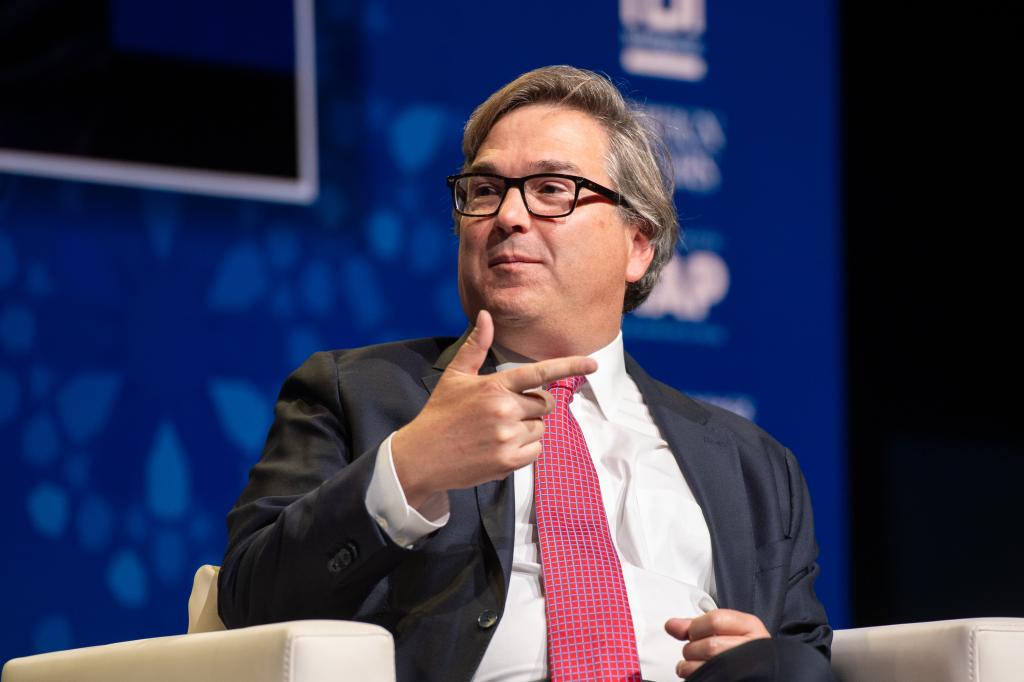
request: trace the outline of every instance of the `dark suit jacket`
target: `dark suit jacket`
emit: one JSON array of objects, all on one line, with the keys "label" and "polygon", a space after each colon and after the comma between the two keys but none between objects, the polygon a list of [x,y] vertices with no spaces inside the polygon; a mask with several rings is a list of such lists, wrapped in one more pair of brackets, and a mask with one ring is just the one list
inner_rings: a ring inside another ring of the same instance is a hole
[{"label": "dark suit jacket", "polygon": [[[513,477],[468,489],[451,491],[449,524],[409,550],[394,544],[365,509],[365,496],[379,446],[388,435],[417,416],[459,344],[450,338],[413,340],[358,349],[315,354],[285,381],[261,461],[253,467],[248,485],[228,517],[229,538],[219,582],[219,613],[228,627],[310,618],[354,619],[383,625],[395,636],[397,679],[448,682],[471,679],[494,632],[493,613],[501,617],[510,576],[513,545]],[[627,355],[627,371],[635,381],[705,515],[711,535],[718,605],[759,615],[771,634],[801,640],[828,655],[832,636],[823,607],[814,594],[813,583],[819,571],[810,502],[804,481],[794,456],[758,427],[727,411],[698,402],[651,378]],[[492,357],[482,371],[494,372]]]}]

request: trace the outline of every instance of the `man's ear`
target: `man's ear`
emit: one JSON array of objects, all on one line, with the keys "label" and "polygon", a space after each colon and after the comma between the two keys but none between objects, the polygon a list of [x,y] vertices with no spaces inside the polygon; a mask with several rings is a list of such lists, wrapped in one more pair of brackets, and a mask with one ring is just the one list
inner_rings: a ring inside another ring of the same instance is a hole
[{"label": "man's ear", "polygon": [[645,275],[654,257],[654,246],[645,230],[646,226],[636,225],[631,225],[628,229],[631,234],[631,240],[626,272],[626,282],[631,283],[638,281]]}]

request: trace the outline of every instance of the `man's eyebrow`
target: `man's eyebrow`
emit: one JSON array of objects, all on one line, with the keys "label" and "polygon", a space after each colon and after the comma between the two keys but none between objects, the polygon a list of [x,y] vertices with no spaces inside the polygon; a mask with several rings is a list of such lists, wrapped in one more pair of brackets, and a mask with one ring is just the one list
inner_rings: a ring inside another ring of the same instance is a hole
[{"label": "man's eyebrow", "polygon": [[463,172],[466,173],[485,173],[498,174],[496,167],[493,163],[487,162],[476,162],[466,167]]},{"label": "man's eyebrow", "polygon": [[529,167],[534,172],[544,172],[567,173],[580,174],[580,167],[570,161],[552,160],[539,160],[531,163]]},{"label": "man's eyebrow", "polygon": [[[557,173],[580,174],[580,167],[569,161],[544,159],[532,162],[528,166],[529,174],[542,173]],[[466,173],[486,173],[499,174],[497,168],[493,162],[486,161],[471,164],[463,171]]]}]

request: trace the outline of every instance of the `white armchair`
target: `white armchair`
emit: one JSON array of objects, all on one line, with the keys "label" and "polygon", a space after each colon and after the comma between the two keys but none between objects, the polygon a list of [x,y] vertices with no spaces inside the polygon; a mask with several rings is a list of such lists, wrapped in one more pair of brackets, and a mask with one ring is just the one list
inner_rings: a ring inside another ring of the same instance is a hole
[{"label": "white armchair", "polygon": [[[390,634],[380,627],[356,622],[321,620],[297,621],[226,631],[217,614],[217,567],[203,566],[197,571],[189,604],[188,634],[112,644],[14,659],[5,664],[0,682],[136,682],[181,682],[395,682],[394,651]],[[841,630],[835,633],[832,665],[840,682],[1014,682],[1024,679],[1024,619],[982,618]]]},{"label": "white armchair", "polygon": [[832,659],[833,670],[840,682],[1018,682],[1024,679],[1024,618],[973,618],[839,630],[835,632]]},{"label": "white armchair", "polygon": [[13,659],[4,665],[1,682],[249,682],[395,682],[393,641],[389,632],[379,626],[347,621],[325,620],[303,620],[226,631],[217,613],[217,567],[206,565],[197,570],[188,606],[188,634],[131,641]]}]

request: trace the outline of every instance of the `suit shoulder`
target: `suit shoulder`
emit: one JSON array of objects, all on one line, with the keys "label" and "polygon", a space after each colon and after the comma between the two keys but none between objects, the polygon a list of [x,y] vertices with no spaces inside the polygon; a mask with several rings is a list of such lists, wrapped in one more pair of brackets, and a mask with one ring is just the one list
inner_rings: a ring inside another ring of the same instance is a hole
[{"label": "suit shoulder", "polygon": [[393,364],[408,369],[432,366],[443,351],[457,340],[456,337],[426,337],[424,338],[410,339],[346,349],[337,349],[317,352],[310,356],[299,369],[312,365],[321,367],[332,366],[340,373],[357,369],[366,364]]},{"label": "suit shoulder", "polygon": [[779,456],[783,456],[787,449],[768,432],[745,417],[721,406],[686,394],[658,380],[659,387],[664,392],[699,409],[704,417],[705,426],[728,433],[742,450],[759,450]]},{"label": "suit shoulder", "polygon": [[[411,379],[418,379],[433,372],[432,367],[441,353],[457,339],[451,337],[434,337],[398,341],[355,348],[319,351],[310,356],[286,378],[278,395],[278,401],[295,401],[327,405],[340,413],[346,395],[353,396],[366,395],[368,391],[378,396],[398,394],[396,388]],[[382,385],[387,385],[389,391],[378,391]]]}]

